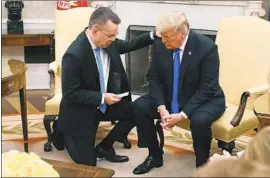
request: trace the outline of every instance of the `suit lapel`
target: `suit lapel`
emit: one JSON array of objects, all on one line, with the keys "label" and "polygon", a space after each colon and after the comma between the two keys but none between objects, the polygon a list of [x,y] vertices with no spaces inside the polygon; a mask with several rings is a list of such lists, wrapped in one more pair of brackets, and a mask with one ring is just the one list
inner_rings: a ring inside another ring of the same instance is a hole
[{"label": "suit lapel", "polygon": [[[105,50],[107,53],[110,59],[110,71],[115,72],[121,74],[122,72],[120,71],[124,70],[122,66],[122,61],[117,59],[116,60],[117,56],[115,56],[115,52],[113,51],[111,47],[107,47],[109,48],[105,48]],[[125,80],[127,80],[126,76],[125,75]]]},{"label": "suit lapel", "polygon": [[95,57],[92,47],[90,44],[89,40],[85,33],[85,32],[84,30],[81,34],[81,36],[83,39],[83,45],[85,48],[85,57],[87,58],[86,62],[87,64],[85,65],[89,65],[89,67],[92,71],[91,73],[95,75],[96,82],[100,83],[99,82],[99,73],[98,68]]},{"label": "suit lapel", "polygon": [[185,73],[189,65],[192,61],[193,51],[194,47],[193,49],[193,32],[191,31],[190,30],[188,40],[185,47],[183,56],[182,57],[180,68],[179,85],[179,91],[182,86]]}]

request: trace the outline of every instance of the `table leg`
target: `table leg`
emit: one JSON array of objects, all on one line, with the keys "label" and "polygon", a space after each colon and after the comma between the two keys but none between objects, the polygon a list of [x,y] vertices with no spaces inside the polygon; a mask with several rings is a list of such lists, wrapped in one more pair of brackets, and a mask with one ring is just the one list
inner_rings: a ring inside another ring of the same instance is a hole
[{"label": "table leg", "polygon": [[21,111],[21,115],[23,131],[24,144],[24,148],[25,152],[29,153],[28,152],[28,131],[27,114],[27,110],[26,93],[26,85],[24,84],[23,88],[19,90],[20,98]]}]

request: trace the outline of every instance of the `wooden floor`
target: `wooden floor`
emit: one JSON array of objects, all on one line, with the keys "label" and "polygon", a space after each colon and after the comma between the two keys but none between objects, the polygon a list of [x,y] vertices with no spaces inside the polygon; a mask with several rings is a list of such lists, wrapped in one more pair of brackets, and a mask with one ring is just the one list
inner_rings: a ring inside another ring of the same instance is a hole
[{"label": "wooden floor", "polygon": [[[26,94],[27,102],[27,113],[30,114],[35,114],[44,113],[45,105],[46,100],[49,92],[49,90],[27,90]],[[20,114],[20,101],[18,92],[11,95],[2,98],[2,115],[9,115]]]}]

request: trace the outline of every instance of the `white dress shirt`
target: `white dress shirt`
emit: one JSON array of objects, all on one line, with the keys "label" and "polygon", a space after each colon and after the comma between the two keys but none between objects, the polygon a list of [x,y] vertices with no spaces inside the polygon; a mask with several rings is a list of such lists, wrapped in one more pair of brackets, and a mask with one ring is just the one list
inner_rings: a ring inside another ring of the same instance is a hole
[{"label": "white dress shirt", "polygon": [[[109,56],[106,51],[102,48],[100,48],[101,61],[102,63],[103,69],[103,73],[105,85],[105,93],[102,93],[102,97],[101,104],[105,103],[104,102],[104,94],[106,93],[107,89],[107,85],[109,76],[110,68],[110,60]],[[95,49],[97,48],[95,44],[92,42],[90,38],[87,34],[88,28],[86,31],[86,35],[88,38],[90,44],[93,50],[94,56],[95,54],[96,64],[97,62],[97,61]]]}]

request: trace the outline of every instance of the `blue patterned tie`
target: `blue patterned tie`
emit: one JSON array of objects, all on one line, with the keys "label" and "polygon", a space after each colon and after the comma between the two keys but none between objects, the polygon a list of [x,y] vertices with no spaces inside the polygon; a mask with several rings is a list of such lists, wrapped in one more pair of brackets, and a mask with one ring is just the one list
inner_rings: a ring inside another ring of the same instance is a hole
[{"label": "blue patterned tie", "polygon": [[[104,93],[105,93],[105,84],[103,72],[103,67],[101,59],[100,48],[96,48],[95,51],[96,55],[96,59],[98,67],[99,75],[100,84],[101,92]],[[106,109],[106,105],[105,101],[102,105],[101,103],[99,110],[103,113],[105,113]]]},{"label": "blue patterned tie", "polygon": [[179,85],[179,81],[180,67],[180,49],[178,48],[174,50],[174,54],[173,77],[173,89],[172,93],[171,110],[171,114],[175,113],[179,113],[179,107],[178,94],[179,88],[178,90]]}]

